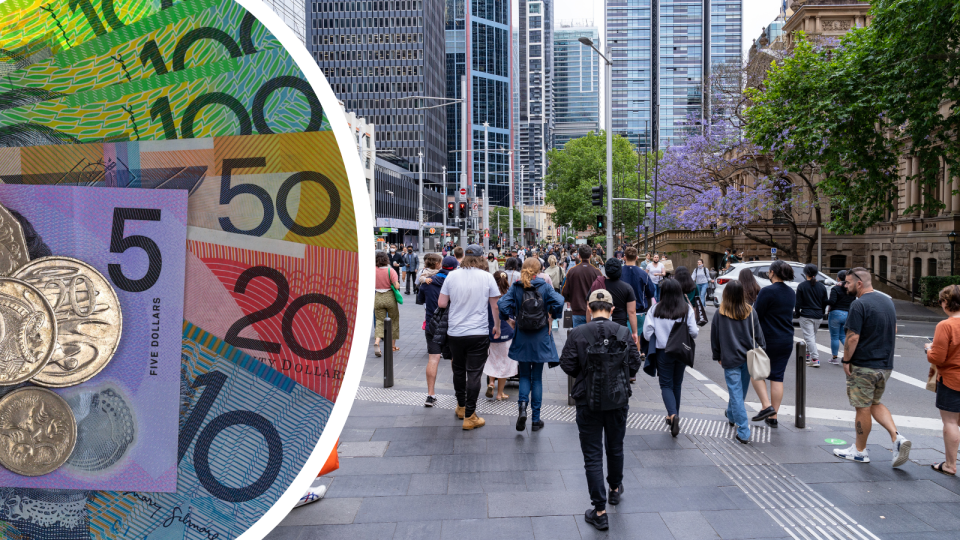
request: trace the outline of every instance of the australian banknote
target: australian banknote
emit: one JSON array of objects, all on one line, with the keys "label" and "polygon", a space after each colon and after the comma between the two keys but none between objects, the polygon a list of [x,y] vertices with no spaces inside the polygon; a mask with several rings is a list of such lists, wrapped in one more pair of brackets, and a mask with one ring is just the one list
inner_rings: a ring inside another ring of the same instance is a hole
[{"label": "australian banknote", "polygon": [[[50,267],[21,276],[39,288],[54,307],[59,327],[58,347],[50,363],[64,368],[102,362],[110,348],[117,347],[106,368],[82,384],[54,390],[68,401],[78,422],[78,442],[66,465],[45,476],[23,477],[0,468],[0,485],[11,487],[151,491],[172,492],[176,488],[179,381],[187,218],[187,196],[183,191],[159,190],[87,189],[63,186],[32,186],[0,184],[0,204],[23,215],[38,232],[54,256],[75,258],[95,268],[109,283],[120,302],[119,309],[103,299],[113,296],[107,291],[96,292],[92,280],[80,277],[69,267]],[[122,313],[119,344],[116,309]]]}]

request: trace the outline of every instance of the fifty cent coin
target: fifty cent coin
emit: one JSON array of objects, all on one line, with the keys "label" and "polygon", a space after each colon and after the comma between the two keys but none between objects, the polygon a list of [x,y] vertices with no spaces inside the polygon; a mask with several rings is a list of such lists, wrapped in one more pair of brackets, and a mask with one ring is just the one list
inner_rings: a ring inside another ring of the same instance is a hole
[{"label": "fifty cent coin", "polygon": [[72,258],[55,256],[35,259],[18,270],[14,276],[39,290],[50,304],[55,314],[58,329],[56,349],[46,367],[31,381],[37,384],[50,387],[64,387],[79,384],[93,377],[106,367],[113,357],[120,340],[122,331],[122,314],[119,300],[113,288],[103,275],[90,265]]},{"label": "fifty cent coin", "polygon": [[51,305],[40,291],[26,282],[12,278],[0,277],[0,386],[14,385],[31,379],[45,367],[56,349],[58,330],[54,312]]},{"label": "fifty cent coin", "polygon": [[25,476],[39,476],[52,472],[61,466],[70,457],[77,439],[77,427],[73,412],[65,400],[51,391],[36,387],[24,387],[9,393],[0,400],[0,465],[15,473]]},{"label": "fifty cent coin", "polygon": [[4,207],[0,205],[0,276],[8,276],[29,261],[29,254],[23,230],[19,221]]}]

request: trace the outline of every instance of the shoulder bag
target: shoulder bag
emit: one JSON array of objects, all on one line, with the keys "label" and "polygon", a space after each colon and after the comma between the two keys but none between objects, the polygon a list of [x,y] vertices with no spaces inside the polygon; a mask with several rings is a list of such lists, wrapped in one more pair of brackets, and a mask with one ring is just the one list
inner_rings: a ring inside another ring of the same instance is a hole
[{"label": "shoulder bag", "polygon": [[697,326],[701,327],[705,326],[709,322],[702,299],[699,295],[696,295],[692,304],[691,304],[694,310],[696,321]]},{"label": "shoulder bag", "polygon": [[939,371],[937,367],[931,364],[932,371],[932,375],[928,379],[926,385],[926,389],[933,392],[937,392],[937,383],[939,376]]},{"label": "shoulder bag", "polygon": [[771,367],[770,360],[763,348],[757,347],[756,342],[754,328],[754,320],[755,312],[751,311],[750,320],[751,334],[753,342],[753,349],[747,352],[747,360],[748,370],[753,380],[761,380],[765,379],[770,375]]},{"label": "shoulder bag", "polygon": [[[394,294],[397,304],[403,304],[403,298],[397,287],[394,285],[392,280],[390,280],[390,287],[392,291]],[[388,278],[390,277],[388,274]]]},{"label": "shoulder bag", "polygon": [[685,314],[681,320],[675,323],[670,333],[664,352],[679,359],[690,368],[694,365],[695,347],[695,341],[690,335],[687,325],[687,314]]}]

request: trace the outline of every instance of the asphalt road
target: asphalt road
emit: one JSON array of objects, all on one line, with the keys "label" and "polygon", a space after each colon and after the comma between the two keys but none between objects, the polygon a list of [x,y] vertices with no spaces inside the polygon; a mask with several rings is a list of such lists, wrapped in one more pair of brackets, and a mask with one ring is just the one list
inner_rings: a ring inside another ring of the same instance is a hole
[{"label": "asphalt road", "polygon": [[[929,366],[922,345],[934,336],[935,323],[905,321],[898,323],[898,336],[895,349],[894,378],[888,382],[883,401],[894,415],[921,417],[939,420],[939,413],[934,404],[935,395],[922,387],[926,381]],[[846,396],[845,378],[842,366],[829,365],[828,361],[831,357],[829,331],[824,324],[816,335],[817,343],[827,349],[820,349],[821,368],[806,368],[807,407],[852,411]],[[710,345],[710,324],[701,328],[697,340],[697,353],[694,368],[725,391],[726,387],[722,367],[712,360]],[[797,374],[795,358],[787,367],[784,383],[785,391],[783,404],[794,406]],[[752,388],[746,401],[760,401]],[[715,311],[712,307],[707,307],[709,317],[712,322]],[[796,327],[795,337],[801,338],[800,328]],[[901,379],[912,378],[914,384]],[[899,373],[902,377],[897,379]]]}]

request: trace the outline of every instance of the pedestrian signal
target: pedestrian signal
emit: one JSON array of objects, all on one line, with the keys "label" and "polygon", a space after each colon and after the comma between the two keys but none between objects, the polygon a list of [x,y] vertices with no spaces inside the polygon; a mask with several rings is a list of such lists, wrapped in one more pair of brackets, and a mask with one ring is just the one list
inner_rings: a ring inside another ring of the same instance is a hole
[{"label": "pedestrian signal", "polygon": [[454,203],[450,202],[447,206],[447,216],[449,219],[453,219],[455,217],[454,213],[454,209],[455,207]]},{"label": "pedestrian signal", "polygon": [[599,187],[591,187],[591,192],[592,206],[601,207],[603,206],[603,188]]},{"label": "pedestrian signal", "polygon": [[459,216],[461,219],[466,218],[467,214],[467,206],[465,202],[460,202],[459,205]]}]

